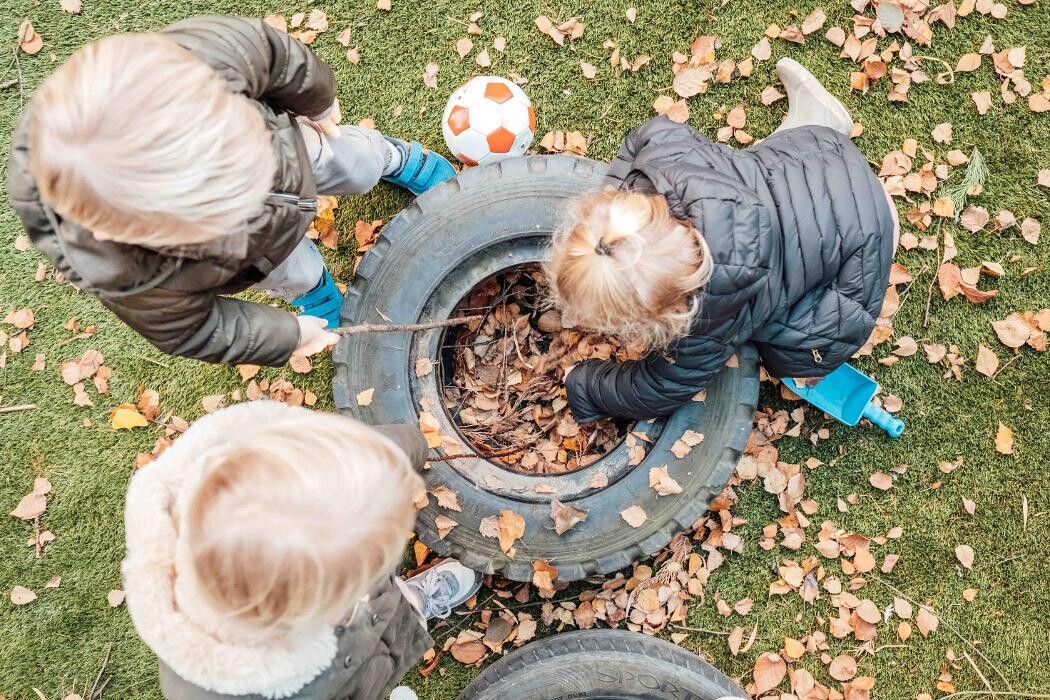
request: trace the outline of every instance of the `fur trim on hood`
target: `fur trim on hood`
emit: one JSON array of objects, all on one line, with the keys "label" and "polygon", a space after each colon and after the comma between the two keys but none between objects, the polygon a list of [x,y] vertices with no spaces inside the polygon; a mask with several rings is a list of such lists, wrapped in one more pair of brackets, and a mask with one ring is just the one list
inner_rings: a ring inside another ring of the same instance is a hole
[{"label": "fur trim on hood", "polygon": [[178,571],[185,570],[188,554],[179,544],[179,500],[201,475],[195,456],[208,447],[222,442],[225,436],[259,430],[283,416],[306,410],[271,401],[258,401],[236,405],[200,419],[164,453],[133,476],[127,495],[125,521],[127,551],[122,567],[127,606],[138,634],[160,659],[183,679],[209,691],[230,695],[258,694],[276,699],[294,694],[329,667],[337,651],[336,635],[331,627],[300,631],[276,642],[238,639],[235,631],[223,628],[223,620],[209,613],[186,579],[179,580]]}]

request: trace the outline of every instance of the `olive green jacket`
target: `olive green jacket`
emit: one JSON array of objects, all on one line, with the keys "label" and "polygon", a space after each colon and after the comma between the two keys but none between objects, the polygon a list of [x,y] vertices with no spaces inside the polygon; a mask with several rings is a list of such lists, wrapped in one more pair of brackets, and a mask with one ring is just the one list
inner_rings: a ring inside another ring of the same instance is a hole
[{"label": "olive green jacket", "polygon": [[33,242],[71,283],[96,297],[117,316],[164,352],[219,363],[245,363],[275,366],[285,364],[299,341],[299,328],[294,316],[286,311],[225,296],[243,291],[263,278],[289,255],[303,237],[316,211],[316,189],[302,137],[295,123],[295,115],[320,117],[331,107],[336,95],[333,72],[299,41],[256,20],[226,17],[204,17],[176,23],[158,33],[186,49],[222,76],[232,92],[254,99],[266,122],[278,169],[264,208],[243,230],[208,243],[163,251],[95,239],[91,232],[59,216],[41,198],[28,166],[32,107],[27,109],[12,140],[8,188],[14,207]]}]

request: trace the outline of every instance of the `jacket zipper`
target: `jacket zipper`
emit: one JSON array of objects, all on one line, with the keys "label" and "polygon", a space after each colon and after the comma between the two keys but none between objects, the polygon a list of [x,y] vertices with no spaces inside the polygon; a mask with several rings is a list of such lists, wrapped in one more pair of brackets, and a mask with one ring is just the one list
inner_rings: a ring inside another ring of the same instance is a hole
[{"label": "jacket zipper", "polygon": [[269,197],[277,201],[295,204],[299,210],[307,212],[316,213],[317,207],[317,198],[304,198],[294,194],[278,192],[270,192]]}]

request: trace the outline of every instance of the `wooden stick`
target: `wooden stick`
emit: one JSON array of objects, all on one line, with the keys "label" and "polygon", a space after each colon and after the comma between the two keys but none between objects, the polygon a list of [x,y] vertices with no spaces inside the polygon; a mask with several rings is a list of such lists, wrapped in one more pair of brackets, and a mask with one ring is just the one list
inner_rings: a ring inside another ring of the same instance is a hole
[{"label": "wooden stick", "polygon": [[460,325],[464,325],[482,318],[481,314],[466,317],[410,324],[379,324],[369,323],[350,326],[345,326],[333,329],[332,332],[342,336],[368,332],[413,332]]},{"label": "wooden stick", "polygon": [[474,458],[495,458],[509,456],[524,451],[525,447],[516,447],[512,448],[507,448],[483,455],[474,453],[461,453],[439,457],[427,458],[425,462],[430,463],[449,461],[457,459]]},{"label": "wooden stick", "polygon": [[100,695],[106,684],[104,684],[100,690],[99,683],[105,671],[109,661],[112,647],[112,643],[107,643],[106,646],[104,656],[96,678],[89,692],[87,700],[93,700]]},{"label": "wooden stick", "polygon": [[38,407],[34,404],[22,404],[18,405],[15,405],[0,407],[0,414],[30,410],[34,410]]}]

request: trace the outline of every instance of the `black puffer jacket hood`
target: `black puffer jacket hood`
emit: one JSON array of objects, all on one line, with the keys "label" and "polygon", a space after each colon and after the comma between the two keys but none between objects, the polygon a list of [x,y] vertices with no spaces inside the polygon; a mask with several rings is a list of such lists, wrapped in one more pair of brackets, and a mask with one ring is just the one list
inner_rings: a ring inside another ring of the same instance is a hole
[{"label": "black puffer jacket hood", "polygon": [[659,116],[630,132],[606,175],[608,186],[664,195],[675,217],[692,222],[710,246],[714,266],[711,279],[701,293],[700,310],[687,336],[642,360],[621,363],[589,361],[577,366],[568,377],[568,396],[576,420],[585,422],[605,415],[645,419],[668,414],[706,386],[743,342],[755,342],[768,371],[775,376],[822,377],[849,359],[870,336],[881,309],[893,256],[893,219],[883,188],[864,157],[848,138],[825,127],[803,127],[774,134],[753,148],[738,150],[714,143],[692,128]]}]

